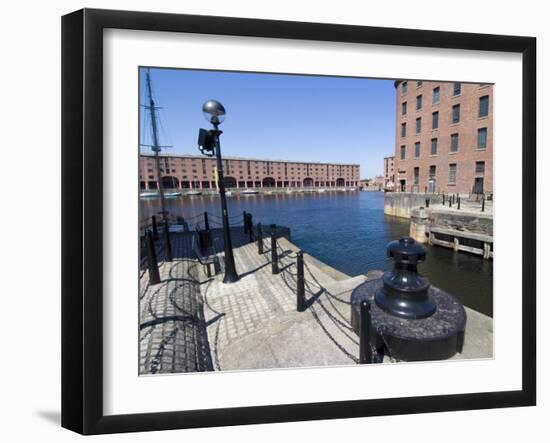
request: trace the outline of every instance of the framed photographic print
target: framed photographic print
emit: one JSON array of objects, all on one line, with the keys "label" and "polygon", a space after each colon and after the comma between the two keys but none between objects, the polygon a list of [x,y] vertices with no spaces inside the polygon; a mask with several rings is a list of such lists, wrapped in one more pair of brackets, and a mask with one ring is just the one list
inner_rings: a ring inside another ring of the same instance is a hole
[{"label": "framed photographic print", "polygon": [[62,426],[84,434],[123,432],[534,405],[536,381],[535,52],[535,38],[233,18],[84,9],[63,17],[62,47],[63,163]]}]

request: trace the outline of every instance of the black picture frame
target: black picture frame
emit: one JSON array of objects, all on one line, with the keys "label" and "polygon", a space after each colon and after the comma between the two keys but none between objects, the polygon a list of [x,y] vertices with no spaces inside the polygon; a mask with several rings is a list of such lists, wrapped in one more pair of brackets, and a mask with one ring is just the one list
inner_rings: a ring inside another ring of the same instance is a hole
[{"label": "black picture frame", "polygon": [[[536,405],[536,124],[536,38],[527,37],[432,31],[190,15],[84,9],[62,17],[62,426],[82,434],[94,434],[325,419],[525,406]],[[515,391],[479,393],[280,405],[106,416],[103,412],[102,266],[103,262],[102,235],[103,98],[103,31],[108,28],[307,40],[508,52],[521,54],[523,70],[522,89],[522,151],[523,219],[522,304],[522,389]]]}]

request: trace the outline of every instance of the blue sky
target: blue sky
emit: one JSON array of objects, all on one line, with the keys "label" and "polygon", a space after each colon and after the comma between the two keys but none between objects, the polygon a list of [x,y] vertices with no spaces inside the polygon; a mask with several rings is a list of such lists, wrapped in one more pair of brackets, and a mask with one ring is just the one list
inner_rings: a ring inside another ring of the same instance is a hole
[{"label": "blue sky", "polygon": [[[383,156],[391,155],[394,151],[395,91],[392,80],[384,80],[269,74],[218,72],[170,69],[151,69],[153,92],[157,105],[163,107],[159,114],[161,124],[160,143],[173,146],[168,152],[180,154],[199,154],[196,143],[199,127],[211,129],[202,114],[202,104],[211,97],[223,103],[227,112],[226,120],[220,127],[223,132],[221,143],[223,155],[285,160],[358,163],[361,167],[361,179],[383,173]],[[140,107],[142,127],[141,143],[151,144],[149,123],[144,124],[147,111]],[[140,74],[140,103],[146,104],[145,70],[141,69]]]}]

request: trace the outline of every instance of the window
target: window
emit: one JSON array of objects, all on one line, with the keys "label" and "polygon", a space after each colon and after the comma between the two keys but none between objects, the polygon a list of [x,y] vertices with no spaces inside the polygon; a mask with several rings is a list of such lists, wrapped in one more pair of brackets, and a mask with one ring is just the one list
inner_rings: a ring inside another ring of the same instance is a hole
[{"label": "window", "polygon": [[456,179],[457,165],[455,164],[449,164],[449,184],[454,184],[456,183]]},{"label": "window", "polygon": [[487,143],[487,128],[479,128],[478,130],[477,145],[477,149],[486,149]]},{"label": "window", "polygon": [[422,95],[418,95],[416,98],[416,110],[421,110],[422,108]]},{"label": "window", "polygon": [[450,152],[457,152],[458,150],[458,135],[456,132],[455,134],[451,134],[451,141]]},{"label": "window", "polygon": [[438,104],[440,101],[440,87],[437,87],[433,89],[433,104]]},{"label": "window", "polygon": [[417,87],[421,87],[423,83],[423,81],[418,81],[416,82],[417,86]]},{"label": "window", "polygon": [[453,96],[457,96],[461,94],[461,83],[458,82],[453,84]]},{"label": "window", "polygon": [[420,142],[415,142],[415,158],[419,158],[420,156]]},{"label": "window", "polygon": [[485,170],[485,162],[483,161],[477,161],[475,166],[475,170],[476,174],[484,174]]},{"label": "window", "polygon": [[429,168],[429,177],[430,179],[434,179],[436,175],[436,165],[431,165]]},{"label": "window", "polygon": [[406,137],[406,123],[402,123],[401,126],[401,137]]},{"label": "window", "polygon": [[406,146],[404,145],[403,144],[400,148],[400,156],[401,160],[405,160],[406,156]]},{"label": "window", "polygon": [[439,111],[438,113],[437,111],[432,113],[432,129],[438,129]]},{"label": "window", "polygon": [[484,117],[488,116],[489,106],[489,96],[484,96],[479,98],[479,117]]},{"label": "window", "polygon": [[415,167],[413,171],[414,177],[414,184],[417,185],[419,184],[419,167]]},{"label": "window", "polygon": [[460,120],[460,106],[459,104],[452,106],[452,123],[454,124],[459,122]]},{"label": "window", "polygon": [[431,138],[431,147],[430,154],[433,155],[437,155],[437,146],[438,140],[437,138],[433,138],[432,140]]},{"label": "window", "polygon": [[407,94],[408,88],[408,82],[406,81],[405,80],[402,84],[402,94],[405,95]]},{"label": "window", "polygon": [[417,134],[421,132],[421,117],[417,117],[419,118],[416,118],[416,132]]},{"label": "window", "polygon": [[407,102],[403,102],[402,105],[402,115],[406,115],[407,113]]}]

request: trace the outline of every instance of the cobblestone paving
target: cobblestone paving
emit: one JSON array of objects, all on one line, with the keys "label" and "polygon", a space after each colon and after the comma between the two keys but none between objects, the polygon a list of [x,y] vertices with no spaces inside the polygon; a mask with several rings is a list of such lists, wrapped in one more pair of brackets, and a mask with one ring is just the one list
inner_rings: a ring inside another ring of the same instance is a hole
[{"label": "cobblestone paving", "polygon": [[[280,239],[278,251],[280,257],[279,274],[272,275],[270,242],[264,240],[264,255],[258,255],[256,243],[243,245],[235,251],[236,266],[241,278],[238,282],[229,285],[222,282],[221,274],[204,287],[205,316],[209,323],[208,334],[216,370],[311,366],[322,364],[354,364],[358,353],[358,341],[350,326],[349,292],[365,278],[353,279],[353,283],[338,296],[334,295],[345,287],[345,283],[336,281],[306,260],[306,295],[312,302],[306,312],[296,313],[296,247],[284,239]],[[300,329],[295,342],[282,345],[285,341],[282,336],[294,330]],[[319,351],[317,356],[308,355],[304,347],[318,348],[321,344],[325,347]]]},{"label": "cobblestone paving", "polygon": [[160,267],[161,283],[149,286],[147,271],[142,272],[140,283],[140,374],[209,371],[213,369],[206,328],[203,304],[200,292],[200,266],[191,256],[191,234],[171,234],[174,258],[172,262],[163,261]]},{"label": "cobblestone paving", "polygon": [[[232,230],[236,266],[240,281],[230,284],[223,284],[223,265],[212,278],[207,277],[202,266],[192,255],[192,232],[171,234],[174,260],[161,262],[160,270],[162,282],[156,285],[148,285],[148,271],[142,271],[140,283],[140,374],[176,373],[185,372],[351,365],[358,363],[359,341],[351,326],[350,294],[353,289],[367,279],[380,277],[381,271],[371,271],[369,275],[350,278],[330,274],[324,265],[304,254],[307,307],[306,312],[296,312],[296,247],[283,237],[278,240],[279,274],[272,275],[270,242],[264,238],[264,254],[258,254],[256,243],[250,243],[242,228]],[[492,320],[468,311],[470,329],[466,336],[464,354],[455,358],[483,358],[492,356]],[[222,230],[214,230],[215,244],[219,244]],[[220,265],[223,264],[223,254],[219,251]]]},{"label": "cobblestone paving", "polygon": [[[349,293],[360,281],[354,282],[340,299],[320,287],[341,289],[341,284],[306,260],[306,295],[313,304],[303,313],[296,313],[296,247],[282,237],[278,242],[280,274],[272,275],[270,241],[264,238],[264,255],[258,255],[256,243],[251,243],[241,229],[234,228],[232,232],[237,270],[241,280],[232,284],[223,284],[223,268],[212,278],[207,278],[202,267],[192,255],[192,233],[171,233],[174,260],[170,262],[162,261],[160,267],[162,283],[149,286],[147,270],[142,271],[140,285],[140,374],[191,372],[232,369],[310,366],[318,364],[353,364],[358,351],[357,339],[349,327]],[[314,356],[303,351],[304,346],[316,350]],[[257,348],[259,344],[268,346],[267,355]],[[158,255],[163,257],[163,248],[159,247]],[[221,237],[221,232],[214,231],[216,236]],[[219,260],[223,265],[223,253]]]}]

